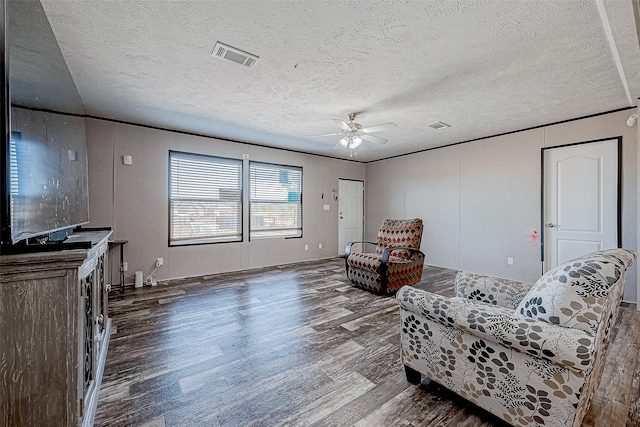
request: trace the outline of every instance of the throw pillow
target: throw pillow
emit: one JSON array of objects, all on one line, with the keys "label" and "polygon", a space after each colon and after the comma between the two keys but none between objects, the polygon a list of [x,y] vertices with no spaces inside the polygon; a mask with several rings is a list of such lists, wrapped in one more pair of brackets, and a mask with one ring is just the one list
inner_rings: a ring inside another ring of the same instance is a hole
[{"label": "throw pillow", "polygon": [[[515,310],[515,314],[567,327],[583,330],[594,335],[603,311],[605,300],[612,285],[618,281],[625,270],[625,261],[614,255],[620,255],[620,249],[616,249],[589,254],[556,267],[544,274],[533,286]],[[633,259],[633,252],[629,258]]]}]

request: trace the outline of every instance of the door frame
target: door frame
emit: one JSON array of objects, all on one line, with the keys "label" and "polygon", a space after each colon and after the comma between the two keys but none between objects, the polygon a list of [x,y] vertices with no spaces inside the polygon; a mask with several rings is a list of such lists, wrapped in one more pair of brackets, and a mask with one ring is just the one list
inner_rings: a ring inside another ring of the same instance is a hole
[{"label": "door frame", "polygon": [[[337,197],[338,207],[337,211],[338,215],[338,221],[340,221],[340,195],[339,191],[340,187],[340,181],[344,181],[361,182],[363,190],[362,191],[362,240],[365,240],[366,236],[365,223],[365,201],[366,196],[365,185],[365,181],[360,179],[338,178],[338,190]],[[340,227],[338,222],[338,231],[339,235],[337,237],[338,243],[340,243]],[[340,247],[338,251],[340,253]]]},{"label": "door frame", "polygon": [[541,201],[540,205],[541,207],[540,226],[541,231],[540,236],[541,263],[542,275],[545,271],[545,190],[545,152],[549,150],[595,143],[608,141],[617,140],[617,155],[618,159],[617,187],[617,205],[616,209],[617,229],[617,247],[621,249],[622,239],[622,136],[603,138],[600,139],[566,144],[541,148]]}]

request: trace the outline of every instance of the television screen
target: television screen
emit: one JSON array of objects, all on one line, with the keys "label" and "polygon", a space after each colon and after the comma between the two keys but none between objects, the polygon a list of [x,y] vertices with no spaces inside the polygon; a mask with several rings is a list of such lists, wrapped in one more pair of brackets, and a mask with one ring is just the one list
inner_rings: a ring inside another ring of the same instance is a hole
[{"label": "television screen", "polygon": [[[3,233],[8,233],[12,244],[28,239],[87,223],[89,219],[88,202],[88,181],[85,118],[86,112],[41,4],[38,0],[7,2],[8,29],[5,33],[9,47],[10,137],[7,145],[4,170],[8,170],[9,182],[4,187],[2,200],[4,210],[9,212],[8,224],[2,224]],[[8,236],[3,236],[4,243]]]}]

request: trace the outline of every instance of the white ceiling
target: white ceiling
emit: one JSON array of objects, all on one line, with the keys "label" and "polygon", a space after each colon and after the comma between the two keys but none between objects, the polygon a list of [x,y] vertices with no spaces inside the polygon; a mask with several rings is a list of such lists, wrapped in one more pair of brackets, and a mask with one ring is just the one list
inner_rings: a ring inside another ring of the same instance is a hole
[{"label": "white ceiling", "polygon": [[[338,130],[332,118],[347,119],[348,112],[360,112],[356,121],[366,127],[392,121],[398,128],[374,134],[390,140],[384,147],[366,143],[359,147],[353,160],[368,161],[637,105],[640,89],[640,51],[633,0],[606,0],[599,11],[600,0],[436,1],[74,1],[42,0],[43,7],[86,109],[90,115],[264,145],[349,159],[349,149],[334,150],[338,137],[304,139],[304,135],[330,133]],[[210,56],[217,40],[261,57],[251,70]],[[433,130],[426,125],[439,120],[453,126],[445,130]],[[613,47],[607,35],[607,24],[611,30]]]}]

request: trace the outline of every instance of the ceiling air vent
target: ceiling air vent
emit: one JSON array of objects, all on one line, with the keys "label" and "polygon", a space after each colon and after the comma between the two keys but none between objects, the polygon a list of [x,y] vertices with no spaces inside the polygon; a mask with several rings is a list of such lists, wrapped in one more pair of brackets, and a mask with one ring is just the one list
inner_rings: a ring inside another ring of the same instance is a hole
[{"label": "ceiling air vent", "polygon": [[435,122],[428,125],[430,127],[437,130],[443,129],[451,127],[451,126],[443,122],[437,121],[439,122]]},{"label": "ceiling air vent", "polygon": [[217,42],[212,53],[212,56],[225,60],[233,62],[244,66],[250,68],[256,63],[259,58],[258,56],[251,54],[219,42]]}]

